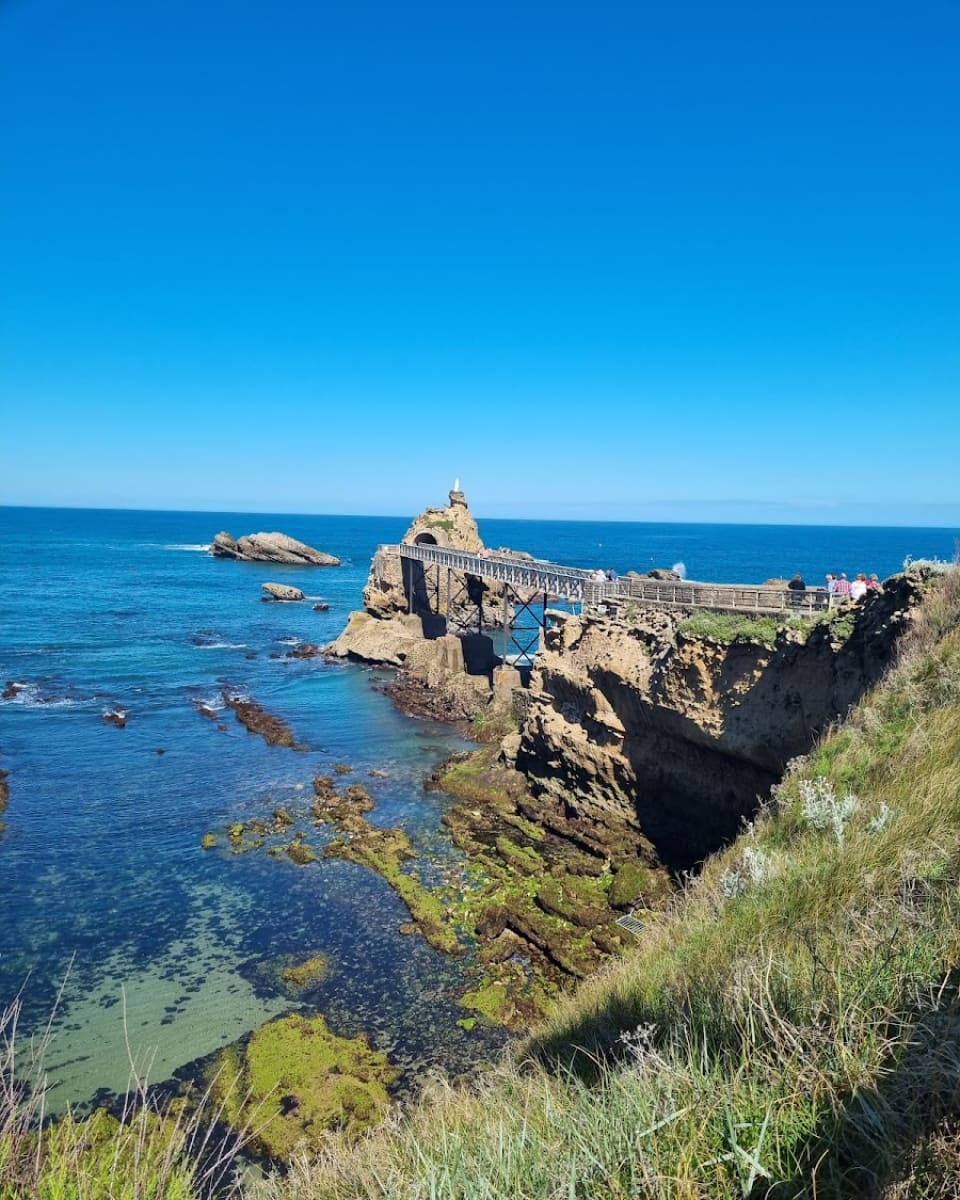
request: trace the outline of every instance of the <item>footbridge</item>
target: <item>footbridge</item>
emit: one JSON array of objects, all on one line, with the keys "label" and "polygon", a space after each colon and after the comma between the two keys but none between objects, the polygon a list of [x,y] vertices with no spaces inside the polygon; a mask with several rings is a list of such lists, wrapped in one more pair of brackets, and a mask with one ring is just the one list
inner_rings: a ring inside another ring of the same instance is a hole
[{"label": "footbridge", "polygon": [[582,611],[614,612],[629,616],[631,606],[652,606],[688,610],[706,609],[720,612],[789,618],[815,616],[831,607],[827,589],[809,588],[801,593],[782,586],[752,586],[652,579],[633,575],[607,579],[598,572],[512,554],[471,553],[430,544],[407,544],[378,546],[375,567],[399,558],[411,613],[418,603],[433,612],[451,614],[472,606],[477,612],[475,631],[482,632],[484,595],[489,590],[481,584],[496,584],[497,600],[502,598],[503,614],[497,625],[509,630],[523,626],[525,618],[533,622],[525,627],[536,635],[512,640],[518,656],[527,656],[536,645],[540,631],[546,624],[548,606],[561,601]]}]

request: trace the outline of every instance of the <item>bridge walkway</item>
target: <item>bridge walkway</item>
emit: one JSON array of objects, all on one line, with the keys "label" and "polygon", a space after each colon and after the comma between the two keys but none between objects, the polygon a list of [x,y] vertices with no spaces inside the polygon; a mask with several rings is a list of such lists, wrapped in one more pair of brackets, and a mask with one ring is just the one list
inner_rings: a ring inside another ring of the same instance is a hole
[{"label": "bridge walkway", "polygon": [[766,616],[814,616],[829,609],[831,597],[825,588],[809,588],[801,593],[784,587],[657,580],[625,576],[612,580],[599,580],[591,570],[568,567],[542,560],[497,555],[493,553],[474,554],[427,544],[380,545],[376,554],[385,558],[394,556],[429,567],[444,568],[507,586],[514,592],[538,594],[591,609],[612,605],[621,608],[632,603],[682,609],[701,609]]}]

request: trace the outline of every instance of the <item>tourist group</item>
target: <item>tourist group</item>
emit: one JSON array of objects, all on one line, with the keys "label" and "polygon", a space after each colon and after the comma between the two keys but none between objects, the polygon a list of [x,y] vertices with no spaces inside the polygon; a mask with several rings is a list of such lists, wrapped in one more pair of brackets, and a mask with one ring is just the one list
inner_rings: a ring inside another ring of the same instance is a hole
[{"label": "tourist group", "polygon": [[[825,575],[826,587],[831,599],[858,601],[870,590],[877,590],[881,587],[877,574],[872,574],[868,577],[865,573],[858,573],[851,582],[845,572],[837,575],[829,574]],[[793,592],[805,592],[807,586],[801,575],[797,572],[786,586]]]}]

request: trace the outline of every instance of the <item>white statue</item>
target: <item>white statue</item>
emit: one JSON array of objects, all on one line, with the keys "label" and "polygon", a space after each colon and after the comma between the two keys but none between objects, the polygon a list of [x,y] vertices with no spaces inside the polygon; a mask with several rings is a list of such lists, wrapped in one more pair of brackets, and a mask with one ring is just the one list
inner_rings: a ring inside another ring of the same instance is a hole
[{"label": "white statue", "polygon": [[459,477],[457,477],[454,482],[453,491],[457,492],[461,491]]}]

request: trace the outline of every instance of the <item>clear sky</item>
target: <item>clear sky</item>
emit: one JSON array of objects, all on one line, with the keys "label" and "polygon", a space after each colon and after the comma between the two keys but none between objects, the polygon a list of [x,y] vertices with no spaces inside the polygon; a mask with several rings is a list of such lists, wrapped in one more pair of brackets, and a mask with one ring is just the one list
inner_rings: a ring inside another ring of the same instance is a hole
[{"label": "clear sky", "polygon": [[364,2],[208,0],[0,0],[0,503],[406,514],[441,500],[457,475],[479,515],[960,524],[960,3],[956,0],[717,3]]}]

